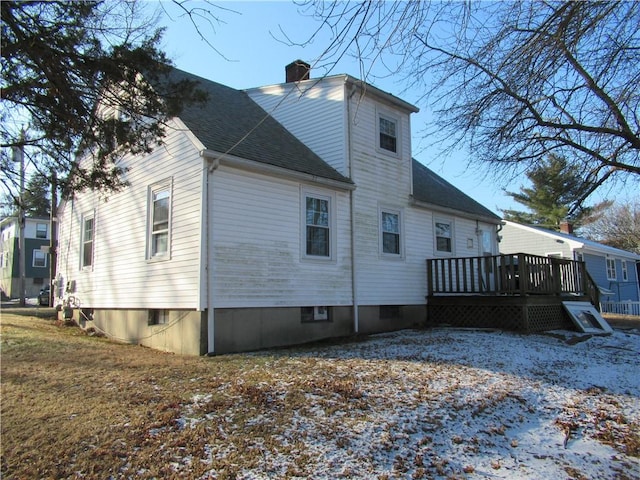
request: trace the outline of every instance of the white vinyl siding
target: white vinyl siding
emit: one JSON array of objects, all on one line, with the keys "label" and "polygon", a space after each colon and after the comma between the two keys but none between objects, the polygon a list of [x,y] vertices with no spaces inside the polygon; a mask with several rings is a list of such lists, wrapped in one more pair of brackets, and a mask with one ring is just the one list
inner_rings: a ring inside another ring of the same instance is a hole
[{"label": "white vinyl siding", "polygon": [[[348,170],[346,153],[347,145],[344,94],[344,78],[335,78],[319,83],[315,80],[296,84],[278,85],[247,90],[249,96],[327,163],[344,175],[348,175]],[[313,91],[306,91],[309,87],[313,87]]]},{"label": "white vinyl siding", "polygon": [[[73,200],[67,200],[60,214],[60,234],[58,262],[58,273],[65,283],[72,280],[76,282],[76,296],[85,308],[186,309],[197,309],[201,302],[200,275],[201,252],[200,246],[203,162],[199,155],[202,146],[192,141],[192,137],[179,124],[169,130],[163,146],[157,148],[148,156],[123,159],[123,166],[129,167],[125,177],[130,186],[111,195],[106,203],[100,194],[88,191],[77,195]],[[170,243],[171,261],[151,262],[147,260],[148,232],[147,208],[149,195],[149,187],[159,180],[173,178],[171,193],[172,210]],[[99,234],[94,235],[92,268],[79,272],[82,212],[94,211],[99,223]]]},{"label": "white vinyl siding", "polygon": [[[349,193],[302,186],[298,183],[221,166],[210,178],[210,200],[215,209],[213,213],[210,234],[213,241],[212,273],[217,308],[249,307],[351,305],[351,267],[349,225]],[[305,227],[305,199],[307,195],[316,198],[331,198],[333,216],[331,233],[333,258],[306,256]]]}]

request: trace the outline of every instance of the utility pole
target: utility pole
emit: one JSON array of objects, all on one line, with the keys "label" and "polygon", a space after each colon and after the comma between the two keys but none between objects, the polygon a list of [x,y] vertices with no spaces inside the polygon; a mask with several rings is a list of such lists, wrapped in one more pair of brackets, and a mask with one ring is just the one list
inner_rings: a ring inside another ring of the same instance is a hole
[{"label": "utility pole", "polygon": [[25,240],[25,222],[24,199],[25,168],[24,161],[24,129],[21,132],[19,145],[13,148],[14,162],[20,162],[20,189],[19,194],[18,217],[19,236],[18,249],[19,276],[20,306],[24,307],[26,305],[25,292],[26,263]]},{"label": "utility pole", "polygon": [[50,219],[50,246],[49,250],[50,258],[50,291],[49,306],[52,306],[55,298],[55,289],[53,286],[53,282],[56,276],[57,258],[57,173],[52,169],[51,176],[51,196]]}]

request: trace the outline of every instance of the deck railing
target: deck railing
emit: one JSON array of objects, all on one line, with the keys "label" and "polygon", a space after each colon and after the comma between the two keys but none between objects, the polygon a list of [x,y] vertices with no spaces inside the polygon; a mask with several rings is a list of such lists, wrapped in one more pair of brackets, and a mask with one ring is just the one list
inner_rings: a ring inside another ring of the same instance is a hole
[{"label": "deck railing", "polygon": [[588,295],[593,303],[598,301],[597,289],[585,269],[583,262],[519,253],[488,256],[427,259],[428,295],[528,295],[532,294],[563,295],[573,294],[580,295]]}]

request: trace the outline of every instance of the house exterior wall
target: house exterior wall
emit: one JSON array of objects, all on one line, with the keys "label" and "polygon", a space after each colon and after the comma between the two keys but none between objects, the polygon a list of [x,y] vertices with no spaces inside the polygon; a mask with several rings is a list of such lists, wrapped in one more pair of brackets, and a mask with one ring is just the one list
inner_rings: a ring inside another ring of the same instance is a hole
[{"label": "house exterior wall", "polygon": [[502,239],[500,243],[500,253],[506,254],[525,253],[542,256],[559,255],[563,258],[574,259],[573,251],[570,245],[566,242],[562,240],[558,241],[552,237],[526,230],[510,224],[505,224],[501,232]]},{"label": "house exterior wall", "polygon": [[[625,257],[621,250],[618,255],[604,252],[610,247],[603,246],[603,252],[596,251],[592,248],[586,248],[580,243],[580,239],[572,240],[567,240],[547,234],[507,223],[501,232],[502,238],[500,245],[500,252],[507,254],[522,252],[541,256],[560,255],[565,258],[577,260],[582,259],[588,272],[599,287],[615,292],[611,295],[603,295],[601,299],[611,301],[639,301],[638,282],[638,274],[636,266],[636,260],[632,257]],[[609,279],[607,273],[607,258],[614,259],[616,270],[616,280]],[[627,263],[627,281],[623,280],[622,273],[622,261]]]},{"label": "house exterior wall", "polygon": [[[125,178],[131,185],[121,191],[105,195],[94,192],[84,192],[67,201],[59,214],[60,222],[58,256],[58,286],[75,285],[71,292],[83,308],[104,309],[197,309],[200,305],[200,268],[201,188],[203,165],[196,147],[189,136],[178,128],[170,128],[163,147],[158,147],[150,155],[124,159],[129,169]],[[148,243],[147,234],[149,187],[160,181],[171,182],[170,258],[162,261],[149,260],[147,255]],[[82,222],[91,215],[94,219],[93,259],[91,267],[81,267]]]},{"label": "house exterior wall", "polygon": [[[476,232],[479,228],[492,232],[492,250],[497,253],[495,226],[481,223],[449,213],[441,214],[432,210],[411,205],[412,184],[411,111],[406,105],[366,89],[349,77],[338,76],[324,79],[252,89],[248,94],[325,161],[353,180],[357,187],[352,193],[353,234],[355,275],[354,295],[358,308],[358,331],[363,332],[381,331],[415,325],[425,319],[426,271],[425,260],[438,255],[435,249],[434,220],[443,218],[452,223],[454,232],[452,256],[479,255],[481,242]],[[401,242],[400,255],[389,255],[382,252],[381,214],[383,210],[400,214]],[[397,152],[393,153],[380,148],[378,142],[378,124],[380,115],[395,119],[398,130]],[[389,306],[402,307],[393,318],[383,318],[386,313]]]},{"label": "house exterior wall", "polygon": [[[49,220],[38,218],[26,218],[24,231],[25,237],[25,296],[29,298],[36,297],[41,289],[49,283],[50,269],[50,256],[47,252],[44,255],[45,266],[34,265],[34,251],[40,251],[42,246],[48,246],[50,242]],[[20,274],[19,257],[19,245],[17,219],[13,218],[7,218],[3,222],[0,232],[0,288],[7,297],[20,298],[19,283]],[[44,238],[37,238],[37,224],[47,229]]]},{"label": "house exterior wall", "polygon": [[[614,302],[623,301],[639,301],[638,282],[638,273],[635,265],[635,261],[621,258],[609,257],[615,261],[616,279],[608,278],[606,256],[593,253],[585,252],[583,257],[587,270],[598,286],[602,287],[608,291],[614,292],[610,295],[601,295],[601,300]],[[627,280],[624,280],[622,274],[622,263],[626,260],[627,268]]]},{"label": "house exterior wall", "polygon": [[[211,218],[210,235],[213,242],[212,275],[214,283],[214,308],[286,307],[351,305],[351,243],[349,223],[349,193],[220,166],[212,175],[209,182],[209,191]],[[333,259],[305,259],[303,213],[305,192],[331,198],[331,242],[333,246]]]},{"label": "house exterior wall", "polygon": [[313,80],[305,82],[284,84],[255,88],[247,91],[249,96],[327,163],[345,176],[349,176],[347,161],[347,137],[345,127],[346,116],[345,105],[345,77],[340,76],[326,79],[321,82]]}]

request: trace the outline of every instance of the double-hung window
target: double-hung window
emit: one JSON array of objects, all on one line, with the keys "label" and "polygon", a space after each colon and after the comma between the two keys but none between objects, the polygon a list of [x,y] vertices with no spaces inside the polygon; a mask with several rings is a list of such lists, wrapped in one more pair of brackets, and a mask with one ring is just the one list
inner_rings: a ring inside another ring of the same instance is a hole
[{"label": "double-hung window", "polygon": [[93,264],[94,241],[95,223],[95,218],[93,214],[83,216],[82,222],[81,243],[81,268],[91,268]]},{"label": "double-hung window", "polygon": [[32,266],[38,268],[43,268],[47,266],[47,258],[46,253],[40,250],[33,250],[33,257]]},{"label": "double-hung window", "polygon": [[611,258],[606,258],[606,262],[607,278],[609,280],[616,280],[617,278],[616,270],[615,259]]},{"label": "double-hung window", "polygon": [[397,153],[397,142],[398,136],[397,121],[394,119],[387,116],[379,115],[378,119],[379,147],[389,152]]},{"label": "double-hung window", "polygon": [[401,213],[397,211],[382,209],[380,211],[381,247],[381,251],[383,255],[401,256],[402,249],[401,240]]},{"label": "double-hung window", "polygon": [[306,255],[316,257],[331,257],[331,239],[330,198],[319,196],[313,196],[309,194],[305,196],[305,218],[306,240]]},{"label": "double-hung window", "polygon": [[45,223],[37,223],[36,226],[36,238],[41,239],[46,239],[47,237],[48,225]]},{"label": "double-hung window", "polygon": [[149,188],[148,213],[148,246],[147,250],[149,259],[155,259],[168,258],[170,251],[171,204],[171,182],[165,182],[153,186]]},{"label": "double-hung window", "polygon": [[435,241],[436,253],[444,253],[448,254],[453,253],[453,244],[452,246],[453,236],[452,225],[451,221],[439,219],[434,221]]},{"label": "double-hung window", "polygon": [[628,274],[627,263],[626,261],[622,261],[621,264],[622,276],[622,280],[624,281],[628,281]]}]

